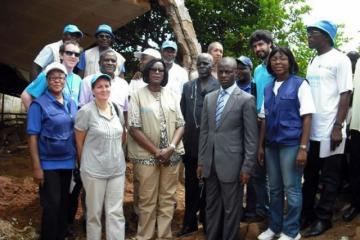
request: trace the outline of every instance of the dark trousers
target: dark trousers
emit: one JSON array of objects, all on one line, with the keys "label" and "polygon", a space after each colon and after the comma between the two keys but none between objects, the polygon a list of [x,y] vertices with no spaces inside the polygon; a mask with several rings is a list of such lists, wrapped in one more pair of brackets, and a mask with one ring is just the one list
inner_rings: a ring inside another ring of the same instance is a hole
[{"label": "dark trousers", "polygon": [[69,199],[68,218],[68,224],[71,225],[74,223],[75,218],[78,207],[79,198],[82,188],[82,183],[81,181],[76,183],[72,191],[69,195]]},{"label": "dark trousers", "polygon": [[198,164],[198,159],[189,157],[185,154],[183,158],[185,169],[185,212],[183,222],[183,228],[187,227],[191,229],[197,229],[198,225],[197,217],[197,213],[200,209],[200,220],[204,226],[205,216],[205,203],[201,201],[200,196],[200,191],[199,180],[197,177],[197,172],[196,172]]},{"label": "dark trousers", "polygon": [[62,240],[65,238],[67,230],[67,221],[68,205],[69,195],[68,195],[72,170],[44,170],[44,185],[40,187],[40,199],[41,205],[43,209],[42,215],[41,232],[41,240]]},{"label": "dark trousers", "polygon": [[360,208],[360,132],[355,130],[350,130],[351,142],[350,158],[349,167],[349,180],[351,189],[352,197],[352,205],[356,207]]},{"label": "dark trousers", "polygon": [[206,232],[207,240],[238,240],[240,237],[240,220],[242,212],[242,207],[243,187],[239,181],[231,182],[221,182],[218,178],[214,167],[212,167],[211,174],[206,180],[206,216],[207,228]]},{"label": "dark trousers", "polygon": [[[316,218],[323,220],[331,220],[333,214],[333,210],[341,181],[341,177],[342,155],[340,154],[331,156],[324,158],[319,158],[320,142],[314,141],[310,141],[310,146],[307,164],[304,170],[304,182],[302,191],[303,193],[303,208],[302,212],[304,217],[311,219]],[[315,198],[318,188],[320,182],[321,186],[322,186],[318,203],[315,202]]]},{"label": "dark trousers", "polygon": [[244,213],[245,217],[257,217],[255,216],[268,217],[269,197],[266,178],[266,170],[265,166],[261,166],[257,163],[255,163],[250,179],[247,185],[246,206]]}]

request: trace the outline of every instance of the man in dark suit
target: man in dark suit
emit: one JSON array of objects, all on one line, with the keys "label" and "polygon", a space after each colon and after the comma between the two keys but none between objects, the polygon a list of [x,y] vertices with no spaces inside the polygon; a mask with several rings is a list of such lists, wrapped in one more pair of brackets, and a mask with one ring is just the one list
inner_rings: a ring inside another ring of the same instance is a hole
[{"label": "man in dark suit", "polygon": [[200,133],[199,152],[198,177],[205,177],[206,183],[206,206],[207,240],[235,240],[239,239],[239,230],[242,207],[242,199],[243,185],[247,183],[250,177],[250,172],[256,161],[256,155],[258,140],[257,118],[255,101],[254,97],[238,88],[235,83],[237,63],[234,58],[226,57],[220,61],[218,68],[218,78],[221,86],[220,90],[207,94],[204,101]]},{"label": "man in dark suit", "polygon": [[198,152],[201,116],[204,98],[209,93],[216,90],[220,87],[218,80],[212,76],[213,58],[209,53],[201,53],[197,59],[197,69],[199,77],[184,84],[180,105],[185,122],[185,130],[183,139],[185,150],[185,154],[183,157],[183,161],[185,168],[185,210],[182,229],[177,235],[177,237],[185,237],[198,230],[197,212],[200,210],[199,220],[203,225],[203,230],[205,230],[205,203],[203,196],[200,200],[200,193],[199,180],[196,172],[198,164]]}]

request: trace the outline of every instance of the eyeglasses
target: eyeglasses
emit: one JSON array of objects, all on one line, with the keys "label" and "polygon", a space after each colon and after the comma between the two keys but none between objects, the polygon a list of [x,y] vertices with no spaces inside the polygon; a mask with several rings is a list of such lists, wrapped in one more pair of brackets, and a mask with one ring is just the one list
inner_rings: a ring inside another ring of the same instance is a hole
[{"label": "eyeglasses", "polygon": [[165,70],[164,69],[156,68],[150,68],[150,71],[156,73],[164,73]]},{"label": "eyeglasses", "polygon": [[65,55],[70,56],[74,55],[75,57],[79,57],[80,55],[80,53],[79,52],[69,51],[64,51]]},{"label": "eyeglasses", "polygon": [[97,37],[100,38],[107,39],[111,39],[111,35],[107,34],[98,34]]},{"label": "eyeglasses", "polygon": [[56,81],[58,80],[59,81],[64,81],[65,80],[65,76],[60,76],[56,77],[49,77],[49,81],[53,81],[51,82]]}]

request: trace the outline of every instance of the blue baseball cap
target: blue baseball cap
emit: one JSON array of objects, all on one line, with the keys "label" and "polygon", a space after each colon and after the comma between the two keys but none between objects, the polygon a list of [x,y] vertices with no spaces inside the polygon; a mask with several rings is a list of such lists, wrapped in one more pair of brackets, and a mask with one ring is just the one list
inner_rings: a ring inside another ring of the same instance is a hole
[{"label": "blue baseball cap", "polygon": [[64,33],[78,33],[80,36],[81,39],[83,36],[83,34],[77,26],[72,24],[69,24],[65,26],[63,32]]},{"label": "blue baseball cap", "polygon": [[91,79],[91,86],[93,87],[95,84],[97,80],[101,78],[102,79],[108,80],[110,82],[112,78],[108,74],[98,73],[96,75],[95,73]]},{"label": "blue baseball cap", "polygon": [[174,41],[168,40],[164,42],[163,43],[161,49],[169,48],[173,48],[176,52],[177,50],[177,45]]},{"label": "blue baseball cap", "polygon": [[330,21],[326,20],[322,20],[317,22],[316,22],[307,26],[307,30],[309,31],[309,29],[314,28],[318,29],[322,31],[327,34],[330,38],[332,42],[332,45],[334,45],[335,35],[336,37],[337,31],[337,26],[333,23]]},{"label": "blue baseball cap", "polygon": [[235,60],[239,63],[243,63],[242,64],[251,68],[252,70],[253,66],[251,59],[247,57],[242,55],[242,56],[239,57]]},{"label": "blue baseball cap", "polygon": [[95,33],[95,36],[99,35],[97,34],[104,32],[102,33],[106,33],[112,36],[113,39],[115,37],[112,31],[112,30],[111,26],[104,24],[100,24],[102,25],[99,25]]}]

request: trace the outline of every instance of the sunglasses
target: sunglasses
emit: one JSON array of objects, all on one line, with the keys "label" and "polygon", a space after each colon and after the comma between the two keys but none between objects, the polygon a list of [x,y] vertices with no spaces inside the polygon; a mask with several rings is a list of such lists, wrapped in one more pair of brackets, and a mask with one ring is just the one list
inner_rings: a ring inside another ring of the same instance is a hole
[{"label": "sunglasses", "polygon": [[111,35],[107,34],[98,34],[97,37],[100,38],[107,39],[111,39]]},{"label": "sunglasses", "polygon": [[65,55],[70,56],[74,55],[76,57],[80,57],[80,53],[79,52],[69,51],[64,51]]},{"label": "sunglasses", "polygon": [[164,69],[156,68],[150,68],[150,71],[155,73],[159,72],[160,73],[164,73],[165,70]]}]

